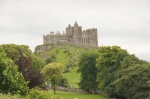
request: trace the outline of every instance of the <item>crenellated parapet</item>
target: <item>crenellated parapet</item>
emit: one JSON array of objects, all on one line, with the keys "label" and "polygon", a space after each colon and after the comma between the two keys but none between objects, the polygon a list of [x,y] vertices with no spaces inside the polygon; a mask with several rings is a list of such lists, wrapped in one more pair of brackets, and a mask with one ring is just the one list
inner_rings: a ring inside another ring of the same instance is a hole
[{"label": "crenellated parapet", "polygon": [[[66,26],[66,34],[65,32],[61,33],[58,30],[56,33],[52,32],[48,33],[50,34],[44,35],[43,36],[43,45],[48,44],[58,44],[60,43],[65,44],[69,44],[81,46],[85,46],[88,47],[86,46],[93,47],[98,47],[98,42],[97,29],[95,28],[88,29],[84,30],[82,30],[82,26],[79,26],[77,22],[76,23],[75,21],[74,26],[72,26],[69,24],[67,28]],[[44,49],[47,50],[45,49],[50,47],[42,47],[41,50],[43,51]],[[40,53],[40,50],[39,51]]]}]

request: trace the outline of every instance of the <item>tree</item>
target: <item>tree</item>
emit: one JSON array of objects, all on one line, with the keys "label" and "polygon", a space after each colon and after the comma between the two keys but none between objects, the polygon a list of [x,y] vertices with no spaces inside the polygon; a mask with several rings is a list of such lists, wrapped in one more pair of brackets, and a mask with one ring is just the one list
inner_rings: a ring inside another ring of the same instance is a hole
[{"label": "tree", "polygon": [[18,71],[18,66],[15,65],[11,59],[6,56],[6,54],[2,48],[1,46],[0,49],[0,91],[1,93],[5,93],[8,94],[6,93],[17,94],[26,95],[28,91],[28,87],[27,86],[28,82],[25,81],[23,75],[19,72]]},{"label": "tree", "polygon": [[69,85],[69,82],[66,77],[63,77],[59,80],[58,85],[59,86],[66,87],[66,89]]},{"label": "tree", "polygon": [[[122,90],[118,91],[118,86],[117,88],[118,84],[117,86],[118,83],[115,82],[121,81],[118,79],[122,79],[123,76],[128,76],[129,73],[124,74],[126,73],[123,74],[123,72],[131,68],[136,68],[134,67],[138,65],[143,66],[144,64],[148,64],[148,62],[138,59],[135,55],[129,55],[125,57],[120,63],[121,66],[119,67],[116,73],[116,81],[114,81],[114,85],[116,88],[115,89],[118,95],[124,97],[125,98],[126,97],[125,94],[124,90]],[[125,85],[121,84],[124,85],[119,88],[124,87],[123,89],[126,89],[127,86],[124,86]],[[130,82],[129,80],[126,84],[129,85],[127,83],[131,83]],[[134,85],[135,89],[136,89],[136,88]],[[131,92],[127,93],[130,94],[130,93]]]},{"label": "tree", "polygon": [[48,82],[49,81],[51,83],[54,91],[54,93],[56,93],[55,90],[57,85],[59,81],[62,76],[64,69],[64,65],[63,65],[59,63],[54,62],[52,63],[51,63],[45,66],[42,70],[42,72]]},{"label": "tree", "polygon": [[[56,58],[56,54],[55,56],[54,52],[48,53],[49,55],[49,57],[45,59],[45,61],[46,65],[50,63],[55,62]],[[47,56],[47,53],[46,54]]]},{"label": "tree", "polygon": [[[147,64],[147,62],[143,60],[141,60],[138,58],[133,54],[131,55],[129,55],[124,58],[120,63],[121,64],[120,69],[126,69],[131,66],[138,64],[142,64],[140,65],[145,64]],[[120,75],[120,72],[119,73]]]},{"label": "tree", "polygon": [[124,69],[120,72],[121,77],[114,82],[114,84],[118,93],[120,93],[121,92],[124,97],[128,99],[149,99],[150,95],[149,97],[150,87],[150,65],[146,64],[140,65],[141,64],[137,64],[135,65],[128,67],[130,68]]},{"label": "tree", "polygon": [[54,61],[53,60],[51,57],[50,57],[48,57],[45,61],[46,65]]},{"label": "tree", "polygon": [[98,70],[97,77],[97,82],[98,80],[100,90],[105,92],[109,95],[107,96],[113,97],[117,97],[117,93],[115,91],[115,87],[112,83],[117,79],[116,76],[116,72],[121,65],[120,64],[120,63],[125,57],[129,55],[126,50],[119,48],[121,47],[115,46],[110,47],[112,46],[102,46],[104,47],[100,47],[99,51],[98,51],[100,55],[100,57],[96,60],[97,64],[96,66]]},{"label": "tree", "polygon": [[24,45],[7,44],[6,44],[0,46],[4,47],[3,48],[6,54],[6,56],[13,60],[13,61],[18,67],[19,73],[20,71],[23,75],[26,81],[29,81],[28,85],[31,89],[32,88],[36,86],[41,86],[44,82],[42,74],[40,72],[41,70],[44,66],[44,62],[34,55],[31,50],[30,50],[28,46]]},{"label": "tree", "polygon": [[81,74],[81,80],[79,84],[80,88],[87,91],[91,91],[92,90],[94,94],[98,86],[98,82],[97,84],[96,79],[97,74],[96,61],[97,57],[98,59],[98,54],[96,53],[89,52],[91,53],[86,53],[82,54],[79,60],[78,66],[79,66],[78,72],[82,73]]}]

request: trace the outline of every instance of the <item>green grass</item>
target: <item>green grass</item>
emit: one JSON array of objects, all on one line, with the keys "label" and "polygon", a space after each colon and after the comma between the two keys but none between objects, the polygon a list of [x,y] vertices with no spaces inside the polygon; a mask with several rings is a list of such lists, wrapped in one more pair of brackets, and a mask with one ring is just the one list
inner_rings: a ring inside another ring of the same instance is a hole
[{"label": "green grass", "polygon": [[105,97],[104,97],[100,95],[90,94],[83,94],[75,93],[65,92],[61,92],[59,91],[55,94],[58,95],[59,98],[62,99],[110,99]]},{"label": "green grass", "polygon": [[65,50],[64,49],[60,49],[57,54],[56,57],[56,62],[58,62],[62,64],[67,65],[69,61],[69,57],[68,57],[67,53],[64,53]]},{"label": "green grass", "polygon": [[[66,66],[71,66],[70,67],[69,68],[70,71],[66,73],[64,73],[64,76],[68,79],[69,83],[69,86],[74,88],[78,88],[78,84],[80,80],[80,74],[77,74],[77,67],[79,66],[76,66],[78,62],[79,58],[81,54],[89,51],[96,51],[96,49],[87,49],[73,46],[61,45],[54,45],[56,46],[50,49],[45,52],[39,53],[37,56],[42,59],[44,60],[50,56],[53,55],[57,56],[56,57],[55,61],[62,64]],[[73,63],[73,66],[72,66],[69,65],[72,65]]]},{"label": "green grass", "polygon": [[74,88],[78,88],[79,87],[78,84],[80,80],[80,73],[77,73],[77,69],[79,68],[76,67],[72,69],[67,73],[64,73],[64,76],[68,79],[70,87]]},{"label": "green grass", "polygon": [[[59,99],[110,99],[108,98],[100,95],[88,94],[83,94],[70,92],[66,92],[56,91],[56,94],[55,94],[58,98]],[[0,94],[0,99],[27,99],[27,97],[22,97],[18,95],[14,95],[14,96],[6,94]],[[53,93],[52,89],[51,91],[50,89],[49,93]]]}]

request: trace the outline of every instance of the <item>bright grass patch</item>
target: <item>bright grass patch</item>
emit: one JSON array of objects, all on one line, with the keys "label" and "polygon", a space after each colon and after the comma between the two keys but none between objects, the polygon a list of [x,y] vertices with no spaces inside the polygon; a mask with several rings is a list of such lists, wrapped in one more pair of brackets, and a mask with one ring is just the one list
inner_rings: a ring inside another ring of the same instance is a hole
[{"label": "bright grass patch", "polygon": [[109,98],[101,96],[102,95],[88,94],[80,94],[76,93],[64,92],[57,91],[56,94],[56,96],[57,94],[59,98],[62,99],[109,99]]},{"label": "bright grass patch", "polygon": [[77,73],[77,69],[79,68],[76,67],[72,69],[68,72],[66,73],[64,73],[64,75],[67,79],[69,82],[70,87],[73,88],[79,88],[78,84],[80,80],[80,73]]}]

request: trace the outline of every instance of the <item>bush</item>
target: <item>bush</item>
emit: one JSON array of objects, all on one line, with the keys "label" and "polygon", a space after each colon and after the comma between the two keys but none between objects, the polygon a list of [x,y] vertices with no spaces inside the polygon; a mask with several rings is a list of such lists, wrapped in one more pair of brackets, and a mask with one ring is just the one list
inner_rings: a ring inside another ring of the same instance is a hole
[{"label": "bush", "polygon": [[51,93],[47,91],[45,91],[37,87],[32,89],[31,89],[29,93],[27,98],[30,99],[58,99],[58,97]]},{"label": "bush", "polygon": [[46,65],[54,61],[51,57],[48,57],[45,61]]},{"label": "bush", "polygon": [[61,78],[58,84],[58,86],[67,87],[69,86],[69,82],[68,82],[67,78],[63,78],[65,77]]},{"label": "bush", "polygon": [[15,95],[5,94],[0,94],[0,99],[25,99],[25,98],[19,95]]}]

